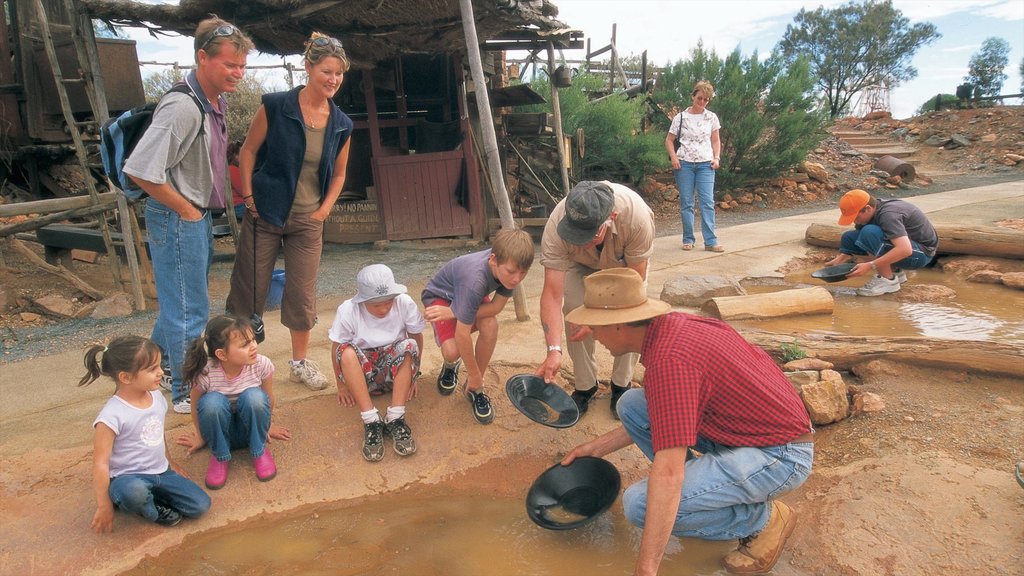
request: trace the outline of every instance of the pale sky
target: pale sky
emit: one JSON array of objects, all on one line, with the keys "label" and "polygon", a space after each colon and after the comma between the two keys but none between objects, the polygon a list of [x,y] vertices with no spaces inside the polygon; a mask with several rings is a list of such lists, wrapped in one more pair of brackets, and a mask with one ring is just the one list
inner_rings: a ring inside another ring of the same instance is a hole
[{"label": "pale sky", "polygon": [[[610,43],[612,24],[617,24],[617,47],[620,55],[639,54],[647,49],[649,62],[659,66],[686,58],[701,38],[706,48],[715,50],[723,58],[738,47],[745,56],[756,50],[766,56],[781,38],[786,28],[801,8],[812,10],[822,5],[831,9],[844,3],[834,0],[808,1],[788,0],[551,0],[561,9],[558,18],[572,27],[583,31],[595,49]],[[908,118],[927,100],[939,93],[953,94],[967,72],[969,60],[987,37],[995,36],[1008,40],[1011,48],[1003,94],[1019,93],[1021,82],[1018,70],[1024,54],[1024,0],[893,0],[893,5],[914,23],[931,22],[943,37],[919,50],[913,61],[919,77],[891,91],[890,104],[895,118]],[[130,29],[130,37],[137,40],[140,61],[191,63],[191,38],[153,40],[141,29]],[[280,63],[279,57],[259,56],[250,58],[250,64]],[[568,60],[583,60],[585,50],[577,50],[564,53]],[[284,70],[256,72],[263,78],[280,78]],[[526,53],[513,53],[510,58],[525,57]]]}]

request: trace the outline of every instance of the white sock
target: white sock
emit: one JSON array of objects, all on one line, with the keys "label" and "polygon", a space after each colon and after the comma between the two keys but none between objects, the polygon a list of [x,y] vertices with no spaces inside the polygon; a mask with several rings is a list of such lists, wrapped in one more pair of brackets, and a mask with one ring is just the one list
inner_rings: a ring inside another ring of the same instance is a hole
[{"label": "white sock", "polygon": [[293,360],[295,359],[289,361],[290,366],[293,367],[297,367],[303,365],[305,361],[305,359],[297,360]]},{"label": "white sock", "polygon": [[364,412],[360,412],[360,416],[364,424],[374,423],[380,421],[381,419],[379,411],[375,408]]},{"label": "white sock", "polygon": [[397,419],[404,417],[405,411],[405,405],[401,406],[389,406],[386,411],[385,422],[390,423]]}]

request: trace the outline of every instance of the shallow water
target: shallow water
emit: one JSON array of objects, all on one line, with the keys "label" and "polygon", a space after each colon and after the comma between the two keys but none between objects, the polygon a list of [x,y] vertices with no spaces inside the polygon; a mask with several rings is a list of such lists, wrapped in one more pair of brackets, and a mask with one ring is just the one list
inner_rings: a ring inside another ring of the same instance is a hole
[{"label": "shallow water", "polygon": [[[524,503],[515,499],[478,496],[448,496],[399,493],[380,497],[354,506],[273,515],[188,537],[183,545],[145,561],[125,575],[190,574],[219,575],[371,575],[391,574],[411,576],[517,576],[632,575],[641,532],[624,520],[620,503],[591,523],[575,530],[549,531],[536,526],[528,519]],[[719,559],[733,549],[737,543],[672,538],[660,573],[682,576],[724,575]]]},{"label": "shallow water", "polygon": [[[1008,344],[1024,344],[1024,292],[999,285],[972,283],[953,275],[930,269],[908,271],[908,285],[930,284],[947,286],[956,292],[956,298],[944,302],[926,303],[901,302],[896,293],[877,297],[857,297],[854,291],[867,280],[858,278],[827,285],[835,297],[835,306],[832,315],[821,314],[742,322],[762,330],[784,333],[836,334],[856,336],[902,337],[909,336],[945,339],[1000,342]],[[793,273],[785,278],[790,287],[762,286],[748,287],[749,293],[759,293],[791,288],[796,285],[823,286],[827,284],[810,277],[813,268]]]}]

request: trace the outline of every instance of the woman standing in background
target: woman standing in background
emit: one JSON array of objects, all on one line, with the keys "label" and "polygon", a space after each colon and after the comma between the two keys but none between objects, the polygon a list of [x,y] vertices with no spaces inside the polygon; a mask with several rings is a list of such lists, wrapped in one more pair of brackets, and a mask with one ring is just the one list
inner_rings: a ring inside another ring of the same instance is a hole
[{"label": "woman standing in background", "polygon": [[706,251],[723,252],[725,248],[719,244],[715,231],[715,212],[714,193],[715,171],[719,168],[721,146],[719,134],[720,124],[717,115],[706,108],[715,93],[712,84],[704,79],[696,84],[691,94],[693,103],[674,117],[665,141],[665,146],[670,158],[679,194],[681,219],[683,227],[682,250],[692,250],[695,244],[694,221],[694,196],[699,202],[703,240]]}]

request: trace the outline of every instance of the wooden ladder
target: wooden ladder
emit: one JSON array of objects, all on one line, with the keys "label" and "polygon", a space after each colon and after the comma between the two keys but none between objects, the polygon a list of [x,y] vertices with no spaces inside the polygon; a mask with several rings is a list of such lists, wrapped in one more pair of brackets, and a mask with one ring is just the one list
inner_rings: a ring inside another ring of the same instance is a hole
[{"label": "wooden ladder", "polygon": [[[85,14],[75,9],[71,0],[61,0],[69,18],[71,34],[79,64],[80,78],[66,78],[61,70],[43,0],[34,0],[43,44],[52,70],[66,125],[74,143],[78,164],[82,170],[87,189],[95,205],[100,203],[99,194],[96,188],[82,136],[82,128],[92,123],[98,129],[109,118],[98,54],[91,22]],[[145,310],[139,264],[141,259],[149,274],[148,259],[141,247],[141,236],[135,232],[140,229],[134,212],[129,208],[126,197],[107,179],[108,190],[116,191],[117,206],[123,241],[117,242],[113,239],[104,212],[97,216],[114,279],[119,283],[123,283],[120,267],[120,260],[115,249],[117,245],[123,246],[130,271],[135,310]],[[92,120],[80,123],[75,119],[66,87],[71,84],[82,84],[88,97],[93,116]]]}]

